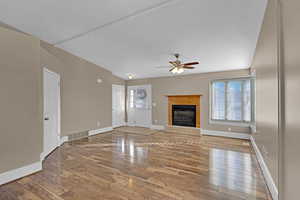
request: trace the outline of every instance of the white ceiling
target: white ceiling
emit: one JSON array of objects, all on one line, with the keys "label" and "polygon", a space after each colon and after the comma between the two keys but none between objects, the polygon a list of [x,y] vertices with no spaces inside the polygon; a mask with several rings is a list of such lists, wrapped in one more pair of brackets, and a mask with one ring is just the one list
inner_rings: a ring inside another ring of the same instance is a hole
[{"label": "white ceiling", "polygon": [[182,53],[182,61],[201,61],[195,70],[186,71],[185,73],[198,73],[249,68],[253,57],[266,5],[267,0],[132,0],[46,0],[42,1],[30,0],[23,1],[13,0],[0,0],[0,20],[21,30],[36,36],[65,50],[101,66],[111,71],[117,76],[127,79],[127,74],[133,74],[137,78],[165,76],[171,75],[166,68],[156,68],[160,66],[166,66],[171,57],[171,53]]}]

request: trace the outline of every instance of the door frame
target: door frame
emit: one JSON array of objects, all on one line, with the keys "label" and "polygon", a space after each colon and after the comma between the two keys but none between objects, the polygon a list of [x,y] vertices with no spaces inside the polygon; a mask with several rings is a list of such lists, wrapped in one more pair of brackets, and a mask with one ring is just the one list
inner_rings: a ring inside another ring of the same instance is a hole
[{"label": "door frame", "polygon": [[44,160],[51,152],[48,154],[47,155],[44,151],[44,139],[45,135],[44,126],[44,119],[45,115],[44,110],[44,97],[45,99],[44,90],[44,77],[45,73],[48,73],[55,76],[58,80],[58,86],[59,84],[58,91],[58,103],[57,118],[58,122],[57,124],[58,128],[57,132],[56,149],[59,145],[60,147],[61,133],[61,87],[61,78],[59,74],[48,69],[49,68],[43,67],[43,151],[41,155],[41,160]]},{"label": "door frame", "polygon": [[[152,95],[152,85],[150,84],[144,84],[142,85],[133,85],[127,86],[126,96],[127,94],[126,103],[127,119],[127,125],[129,126],[133,126],[142,127],[151,128],[151,127],[153,123],[152,114],[152,104],[153,100]],[[146,126],[142,126],[144,125],[134,123],[134,124],[129,122],[129,114],[128,116],[129,108],[129,94],[130,88],[137,88],[140,87],[149,87],[150,94],[149,105],[149,119],[150,117],[149,125]]]},{"label": "door frame", "polygon": [[[115,128],[122,126],[125,126],[126,124],[126,86],[124,85],[116,84],[112,84],[112,127]],[[123,124],[120,124],[116,126],[113,123],[113,119],[114,115],[113,110],[113,94],[114,96],[113,89],[115,87],[122,87],[123,90],[124,88],[124,114],[123,112],[124,116],[123,115],[124,119],[122,123]]]}]

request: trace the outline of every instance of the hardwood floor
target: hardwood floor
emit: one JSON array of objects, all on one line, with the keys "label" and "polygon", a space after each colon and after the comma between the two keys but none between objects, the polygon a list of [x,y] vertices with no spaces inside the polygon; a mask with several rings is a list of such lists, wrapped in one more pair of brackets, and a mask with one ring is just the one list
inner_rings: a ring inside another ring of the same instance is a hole
[{"label": "hardwood floor", "polygon": [[111,132],[67,143],[53,152],[43,163],[43,171],[8,184],[0,186],[0,200],[103,200],[123,200],[127,199],[136,200],[237,200],[270,200],[271,198],[267,189],[256,159],[247,141],[217,137],[203,136],[172,132],[152,131],[142,128],[133,129],[126,127],[117,129]]}]

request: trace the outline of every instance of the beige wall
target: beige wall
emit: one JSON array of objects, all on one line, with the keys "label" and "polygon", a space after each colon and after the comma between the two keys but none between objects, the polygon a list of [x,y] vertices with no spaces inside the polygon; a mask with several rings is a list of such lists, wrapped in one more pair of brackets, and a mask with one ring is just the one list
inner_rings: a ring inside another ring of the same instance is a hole
[{"label": "beige wall", "polygon": [[201,101],[201,114],[200,125],[202,129],[224,131],[228,131],[228,128],[231,128],[233,132],[249,133],[249,128],[232,126],[216,125],[209,124],[209,85],[210,81],[215,79],[230,78],[245,76],[249,75],[249,70],[240,70],[236,71],[232,71],[213,73],[198,74],[173,77],[168,77],[156,78],[133,80],[127,81],[127,86],[133,85],[152,84],[152,95],[153,103],[156,103],[156,105],[152,110],[152,120],[154,125],[166,125],[168,120],[168,101],[166,95],[183,94],[202,94]]},{"label": "beige wall", "polygon": [[275,0],[269,0],[256,50],[256,53],[251,67],[256,70],[256,120],[257,132],[253,135],[260,150],[276,184],[278,185],[278,74],[277,38],[277,32],[276,7]]},{"label": "beige wall", "polygon": [[0,142],[0,173],[34,163],[39,161],[42,150],[42,86],[42,75],[40,65],[40,41],[33,37],[0,27],[0,86],[1,90],[0,107],[0,133],[1,137]]},{"label": "beige wall", "polygon": [[[0,117],[1,124],[0,129],[1,134],[0,147],[0,173],[25,166],[40,161],[40,155],[43,149],[43,114],[42,67],[46,67],[51,70],[61,75],[62,125],[62,135],[66,135],[99,128],[108,127],[112,125],[111,119],[112,115],[112,84],[125,84],[125,81],[112,75],[112,73],[100,67],[45,43],[34,37],[24,34],[5,24],[0,24],[0,81],[2,93],[0,107],[1,112]],[[98,78],[104,81],[100,84],[96,82]],[[97,126],[98,120],[102,126]]]},{"label": "beige wall", "polygon": [[[257,117],[258,133],[254,135],[255,139],[261,150],[266,149],[267,154],[263,153],[264,158],[268,165],[279,189],[279,194],[280,200],[299,200],[300,160],[299,156],[300,148],[299,142],[300,140],[300,117],[299,119],[300,108],[299,104],[300,100],[300,58],[299,54],[300,50],[300,25],[299,23],[300,15],[299,11],[300,7],[300,1],[294,0],[269,0],[269,4],[266,13],[257,48],[256,54],[253,65],[257,72]],[[279,106],[282,112],[281,114],[277,108],[278,104],[278,76],[276,75],[278,66],[277,59],[279,59],[280,69],[280,73],[283,78],[279,80],[283,83],[282,95],[279,96],[282,102]],[[283,128],[278,135],[278,113],[280,114]],[[282,24],[279,23],[282,19]]]},{"label": "beige wall", "polygon": [[[62,135],[67,135],[80,132],[112,126],[112,84],[126,84],[123,80],[113,76],[111,72],[60,49],[43,42],[41,44],[41,66],[49,69],[61,75],[61,111]],[[101,84],[97,83],[97,79],[101,78],[103,82]],[[100,121],[101,127],[96,126],[98,121]]]},{"label": "beige wall", "polygon": [[299,22],[300,18],[300,0],[281,0],[282,6],[283,34],[282,38],[283,50],[283,56],[282,58],[285,77],[285,116],[286,122],[285,127],[285,131],[283,135],[283,158],[282,162],[283,166],[283,174],[281,182],[283,189],[282,200],[299,200],[300,160],[300,147],[299,143],[300,139],[300,116],[299,118],[300,110],[300,26]]}]

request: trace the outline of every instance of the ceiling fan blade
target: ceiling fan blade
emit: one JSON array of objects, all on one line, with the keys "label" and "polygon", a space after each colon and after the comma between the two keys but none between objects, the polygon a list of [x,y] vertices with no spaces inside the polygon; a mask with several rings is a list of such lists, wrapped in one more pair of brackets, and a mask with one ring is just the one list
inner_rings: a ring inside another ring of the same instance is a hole
[{"label": "ceiling fan blade", "polygon": [[174,62],[170,61],[169,63],[173,65],[175,67],[177,67],[177,64]]},{"label": "ceiling fan blade", "polygon": [[183,68],[188,69],[194,69],[196,67],[188,66],[184,65]]},{"label": "ceiling fan blade", "polygon": [[198,62],[192,62],[188,63],[183,64],[185,65],[198,65],[200,63]]},{"label": "ceiling fan blade", "polygon": [[173,67],[169,70],[170,72],[174,70],[173,69],[177,68],[175,67]]}]

